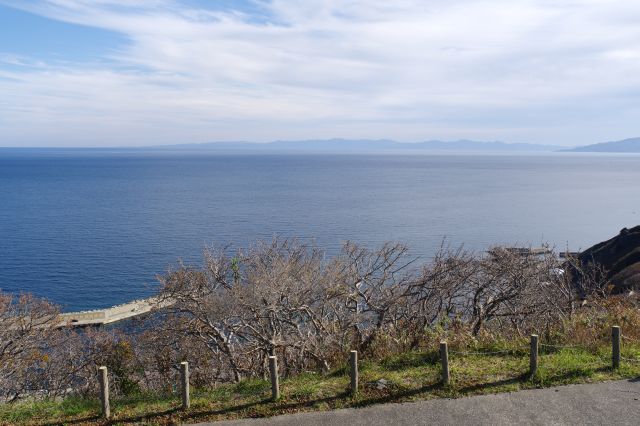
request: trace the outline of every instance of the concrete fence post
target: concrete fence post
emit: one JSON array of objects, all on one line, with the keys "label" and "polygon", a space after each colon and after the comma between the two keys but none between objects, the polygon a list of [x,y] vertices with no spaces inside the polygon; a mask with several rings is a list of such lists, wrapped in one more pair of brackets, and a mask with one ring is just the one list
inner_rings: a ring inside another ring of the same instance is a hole
[{"label": "concrete fence post", "polygon": [[538,367],[538,355],[539,351],[538,344],[538,335],[530,335],[530,370],[529,372],[531,377],[534,377],[537,371]]},{"label": "concrete fence post", "polygon": [[106,366],[101,366],[98,370],[98,376],[100,388],[101,407],[102,411],[102,417],[106,419],[110,419],[109,385],[108,371]]},{"label": "concrete fence post", "polygon": [[447,386],[450,382],[450,374],[449,367],[448,350],[447,343],[447,341],[440,342],[440,354],[442,370],[442,383]]},{"label": "concrete fence post", "polygon": [[620,365],[620,357],[621,339],[620,326],[612,326],[612,367],[616,370]]},{"label": "concrete fence post", "polygon": [[279,382],[278,374],[277,357],[275,356],[269,356],[269,366],[271,382],[272,394],[272,399],[275,400],[279,399],[280,395]]},{"label": "concrete fence post", "polygon": [[182,408],[186,410],[190,407],[190,396],[189,373],[189,367],[188,362],[181,362],[180,365],[181,387]]},{"label": "concrete fence post", "polygon": [[358,368],[358,353],[355,349],[350,352],[350,367],[351,389],[351,393],[356,394],[358,390],[358,381],[359,377]]}]

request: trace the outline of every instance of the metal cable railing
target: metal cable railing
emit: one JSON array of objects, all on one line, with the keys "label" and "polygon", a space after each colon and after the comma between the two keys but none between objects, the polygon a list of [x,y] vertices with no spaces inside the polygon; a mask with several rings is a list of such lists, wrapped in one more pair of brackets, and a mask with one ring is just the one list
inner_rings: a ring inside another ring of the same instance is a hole
[{"label": "metal cable railing", "polygon": [[[440,342],[440,358],[442,370],[441,384],[450,385],[449,354],[462,357],[467,356],[490,356],[495,355],[518,354],[524,356],[528,351],[530,362],[528,373],[529,377],[534,377],[538,369],[539,363],[539,348],[568,349],[580,349],[589,351],[595,359],[584,359],[579,364],[579,368],[602,368],[609,365],[614,369],[618,368],[622,361],[632,363],[640,363],[640,358],[628,358],[621,355],[621,342],[623,338],[640,344],[640,341],[622,335],[619,327],[613,326],[611,337],[611,358],[593,352],[590,347],[578,345],[565,345],[546,343],[539,343],[537,334],[531,336],[530,345],[508,349],[489,351],[463,351],[449,350],[446,341]],[[173,392],[179,391],[182,398],[182,409],[188,409],[190,405],[189,371],[187,362],[182,362],[180,372],[180,386],[176,386]],[[110,417],[109,392],[109,384],[106,367],[100,367],[99,379],[102,410],[102,415],[105,419]],[[272,400],[277,400],[280,395],[277,356],[269,356],[269,367],[272,395]],[[351,351],[349,372],[351,377],[350,391],[354,395],[358,390],[358,357],[356,351]],[[575,366],[565,368],[561,366],[555,370],[566,371],[575,370]],[[521,374],[508,380],[520,380]],[[513,369],[504,373],[509,374],[514,373]],[[465,377],[465,372],[460,372],[461,376]]]},{"label": "metal cable railing", "polygon": [[511,353],[515,353],[525,349],[519,349],[515,349],[496,351],[454,351],[452,350],[448,352],[451,354],[459,355],[461,356],[478,355],[482,356],[483,355],[489,356],[490,355],[507,354]]}]

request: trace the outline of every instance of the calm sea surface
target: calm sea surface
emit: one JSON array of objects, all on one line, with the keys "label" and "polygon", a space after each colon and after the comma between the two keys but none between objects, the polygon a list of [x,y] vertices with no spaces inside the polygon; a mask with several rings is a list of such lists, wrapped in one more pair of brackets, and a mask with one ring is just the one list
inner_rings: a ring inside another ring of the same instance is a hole
[{"label": "calm sea surface", "polygon": [[311,240],[332,254],[349,238],[372,247],[390,239],[407,243],[415,255],[428,259],[445,237],[450,244],[481,250],[492,244],[540,244],[543,240],[562,248],[581,249],[615,235],[622,227],[640,224],[640,156],[572,154],[526,155],[246,155],[91,152],[78,151],[58,152],[0,150],[0,287],[5,291],[30,291],[63,305],[66,311],[102,307],[149,295],[157,284],[154,277],[179,259],[199,263],[204,246],[246,245],[258,239],[270,239],[275,235]]}]

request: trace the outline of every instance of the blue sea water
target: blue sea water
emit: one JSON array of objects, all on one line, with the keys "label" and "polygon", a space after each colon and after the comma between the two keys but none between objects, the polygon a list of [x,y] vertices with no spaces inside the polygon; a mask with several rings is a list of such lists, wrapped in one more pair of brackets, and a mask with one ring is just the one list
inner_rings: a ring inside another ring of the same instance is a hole
[{"label": "blue sea water", "polygon": [[152,152],[0,150],[0,288],[10,292],[29,291],[63,305],[65,311],[104,307],[152,294],[156,285],[155,277],[180,258],[197,264],[205,246],[245,246],[259,239],[270,239],[275,235],[311,240],[331,254],[336,252],[345,240],[354,240],[372,248],[388,240],[403,241],[415,255],[427,260],[446,237],[447,243],[480,251],[494,244],[539,244],[546,242],[576,251],[613,236],[622,228],[640,224],[640,156],[575,154],[521,155],[274,155]]}]

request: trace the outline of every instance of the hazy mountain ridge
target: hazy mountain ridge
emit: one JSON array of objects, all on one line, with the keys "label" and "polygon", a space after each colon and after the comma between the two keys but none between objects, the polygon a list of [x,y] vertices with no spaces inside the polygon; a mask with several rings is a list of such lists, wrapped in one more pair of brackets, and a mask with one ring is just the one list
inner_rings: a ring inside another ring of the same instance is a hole
[{"label": "hazy mountain ridge", "polygon": [[0,147],[0,150],[13,153],[39,151],[54,154],[77,151],[98,153],[103,151],[127,153],[136,152],[164,152],[187,153],[195,151],[203,151],[227,153],[372,153],[379,152],[396,153],[421,151],[426,152],[509,152],[513,153],[574,152],[627,153],[640,153],[640,137],[575,147],[526,143],[511,143],[499,141],[480,141],[463,139],[452,141],[432,140],[417,142],[400,142],[388,139],[346,139],[342,138],[297,140],[277,140],[269,142],[231,141],[144,146],[118,147],[80,147],[40,148]]},{"label": "hazy mountain ridge", "polygon": [[157,146],[153,149],[170,149],[244,151],[276,151],[327,152],[380,151],[410,151],[415,150],[448,151],[490,151],[529,152],[548,152],[557,151],[563,147],[558,146],[521,143],[509,143],[497,141],[479,141],[467,140],[447,141],[433,140],[411,143],[406,143],[385,139],[373,140],[329,139],[327,140],[313,140],[289,141],[279,140],[265,143],[239,142],[217,142],[163,146]]},{"label": "hazy mountain ridge", "polygon": [[640,153],[640,137],[635,138],[631,138],[618,141],[613,141],[600,143],[563,150],[565,152],[600,152],[623,153]]}]

